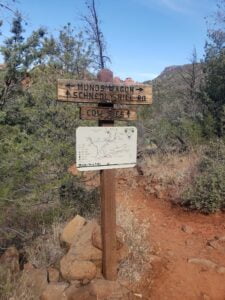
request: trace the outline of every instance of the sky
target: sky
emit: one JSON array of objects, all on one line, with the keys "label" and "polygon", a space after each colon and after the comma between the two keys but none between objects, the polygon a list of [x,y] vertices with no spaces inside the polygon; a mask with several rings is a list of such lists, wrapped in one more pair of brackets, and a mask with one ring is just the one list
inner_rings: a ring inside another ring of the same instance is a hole
[{"label": "sky", "polygon": [[[113,71],[114,76],[118,76],[122,79],[130,77],[137,81],[143,81],[152,79],[160,74],[164,68],[173,65],[180,65],[188,63],[194,47],[196,47],[199,60],[204,54],[204,46],[206,38],[207,28],[205,17],[211,16],[216,9],[216,0],[96,0],[98,13],[101,20],[101,27],[107,43],[107,53],[110,57],[112,62],[108,67]],[[28,22],[27,33],[38,28],[40,26],[45,26],[49,32],[56,34],[61,27],[69,22],[74,26],[81,27],[80,16],[86,12],[84,4],[85,0],[21,0],[17,5],[18,9],[22,12]],[[8,35],[3,29],[3,37]]]}]

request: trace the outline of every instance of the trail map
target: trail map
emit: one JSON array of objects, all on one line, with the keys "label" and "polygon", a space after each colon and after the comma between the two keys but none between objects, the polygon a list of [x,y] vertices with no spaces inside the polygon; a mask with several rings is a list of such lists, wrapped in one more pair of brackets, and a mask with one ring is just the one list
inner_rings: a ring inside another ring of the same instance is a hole
[{"label": "trail map", "polygon": [[134,167],[136,165],[137,147],[137,129],[134,127],[79,127],[76,132],[76,162],[78,170],[82,171],[97,170],[105,169],[122,168]]}]

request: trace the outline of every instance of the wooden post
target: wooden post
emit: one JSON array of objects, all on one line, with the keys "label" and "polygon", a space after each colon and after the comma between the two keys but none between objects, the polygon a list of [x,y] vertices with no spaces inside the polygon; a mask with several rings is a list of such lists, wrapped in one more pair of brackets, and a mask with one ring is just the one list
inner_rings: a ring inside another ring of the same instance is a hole
[{"label": "wooden post", "polygon": [[[104,278],[108,280],[117,280],[117,266],[116,243],[116,212],[115,189],[115,170],[100,170],[101,208],[101,225],[102,239],[103,249],[102,270]],[[98,73],[98,80],[104,82],[113,82],[113,74],[110,70],[104,69]],[[99,126],[114,126],[114,121],[99,121]],[[99,104],[99,106],[104,107],[113,107],[113,104]]]}]

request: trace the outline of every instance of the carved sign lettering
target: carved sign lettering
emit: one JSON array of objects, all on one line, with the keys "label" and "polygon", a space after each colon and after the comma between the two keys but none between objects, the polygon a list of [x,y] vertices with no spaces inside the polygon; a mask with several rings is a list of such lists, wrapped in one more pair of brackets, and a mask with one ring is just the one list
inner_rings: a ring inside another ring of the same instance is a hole
[{"label": "carved sign lettering", "polygon": [[130,104],[152,104],[152,85],[128,85],[99,82],[91,81],[63,80],[58,80],[58,101],[64,101],[82,103],[97,103]]},{"label": "carved sign lettering", "polygon": [[137,115],[136,111],[128,109],[118,109],[110,108],[90,107],[81,107],[80,110],[80,118],[83,120],[135,120],[137,119]]}]

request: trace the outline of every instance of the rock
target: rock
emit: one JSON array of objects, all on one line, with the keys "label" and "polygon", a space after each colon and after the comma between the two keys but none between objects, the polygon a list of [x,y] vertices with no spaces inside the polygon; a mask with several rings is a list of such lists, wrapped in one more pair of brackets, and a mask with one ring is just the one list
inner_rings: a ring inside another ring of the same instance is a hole
[{"label": "rock", "polygon": [[40,300],[67,300],[67,297],[65,291],[68,286],[68,284],[66,283],[52,283],[51,285],[50,283],[42,294],[40,298]]},{"label": "rock", "polygon": [[124,243],[123,247],[118,250],[117,251],[117,261],[120,262],[125,259],[129,256],[129,249],[127,245],[125,244]]},{"label": "rock", "polygon": [[82,285],[88,285],[90,282],[90,280],[86,279],[85,278],[82,282]]},{"label": "rock", "polygon": [[224,253],[225,251],[225,244],[223,238],[216,238],[218,239],[211,240],[207,242],[207,246],[208,245],[213,248],[219,251]]},{"label": "rock", "polygon": [[90,290],[89,286],[81,287],[82,288],[77,288],[73,286],[71,286],[66,290],[67,300],[100,300],[95,296],[90,294]]},{"label": "rock", "polygon": [[149,261],[153,268],[155,268],[159,266],[160,264],[161,266],[162,261],[161,257],[160,257],[156,255],[150,255],[149,260]]},{"label": "rock", "polygon": [[203,300],[211,300],[211,299],[208,295],[204,294],[202,296]]},{"label": "rock", "polygon": [[3,253],[3,254],[0,258],[0,264],[2,264],[9,268],[12,273],[16,273],[20,271],[19,260],[19,253],[17,249],[13,246],[9,248]]},{"label": "rock", "polygon": [[69,283],[72,283],[70,284],[77,288],[79,288],[81,286],[81,282],[78,280],[73,280]]},{"label": "rock", "polygon": [[23,268],[25,271],[29,271],[34,269],[36,268],[32,265],[34,264],[32,264],[28,262],[29,263],[24,264]]},{"label": "rock", "polygon": [[67,299],[73,299],[71,298],[73,294],[75,294],[78,290],[80,286],[81,285],[77,286],[77,285],[72,283],[65,291],[65,293],[67,297]]},{"label": "rock", "polygon": [[219,240],[210,240],[212,241],[208,241],[207,244],[208,245],[215,249],[216,249],[223,252],[225,250],[223,246],[220,245]]},{"label": "rock", "polygon": [[182,225],[181,230],[186,233],[191,234],[193,233],[193,228],[191,226],[187,225]]},{"label": "rock", "polygon": [[191,263],[206,267],[210,269],[215,269],[217,268],[217,264],[207,259],[197,258],[191,258],[193,259],[189,259],[188,262],[189,263]]},{"label": "rock", "polygon": [[[101,250],[102,250],[102,239],[101,232],[101,228],[99,225],[95,227],[92,234],[92,242],[93,246]],[[125,234],[125,233],[122,227],[121,226],[117,226],[117,250],[118,250],[123,247],[123,242]]]},{"label": "rock", "polygon": [[91,221],[86,224],[86,225],[82,227],[79,234],[75,239],[68,253],[67,252],[67,256],[69,260],[83,260],[88,261],[86,260],[94,261],[98,261],[102,259],[102,251],[93,246],[92,241],[92,235],[94,230],[99,226],[96,221]]},{"label": "rock", "polygon": [[36,269],[28,270],[24,270],[22,274],[22,281],[26,288],[31,289],[32,289],[32,292],[38,297],[40,297],[47,287],[48,286],[47,277],[47,270],[43,268],[41,269]]},{"label": "rock", "polygon": [[98,226],[93,230],[92,237],[92,242],[93,246],[101,250],[102,250],[102,243],[101,230],[100,226]]},{"label": "rock", "polygon": [[49,267],[47,271],[48,271],[48,278],[49,282],[58,282],[59,280],[59,271],[56,269],[52,267]]},{"label": "rock", "polygon": [[126,288],[121,286],[118,282],[114,281],[110,281],[102,279],[98,279],[91,282],[90,287],[90,294],[97,297],[97,299],[118,299],[125,299],[126,296],[129,292]]},{"label": "rock", "polygon": [[60,267],[61,273],[64,279],[69,281],[76,280],[83,280],[88,279],[86,280],[91,280],[96,277],[97,270],[95,264],[89,261],[80,261],[76,260],[72,261],[68,261],[66,256],[65,255],[60,262]]},{"label": "rock", "polygon": [[75,240],[81,229],[84,225],[86,221],[84,218],[78,215],[72,219],[65,227],[60,237],[60,241],[70,247],[74,240]]},{"label": "rock", "polygon": [[218,267],[217,269],[217,273],[221,274],[225,274],[225,267]]},{"label": "rock", "polygon": [[225,240],[225,236],[221,236],[223,237],[219,237],[218,240],[224,242]]}]

